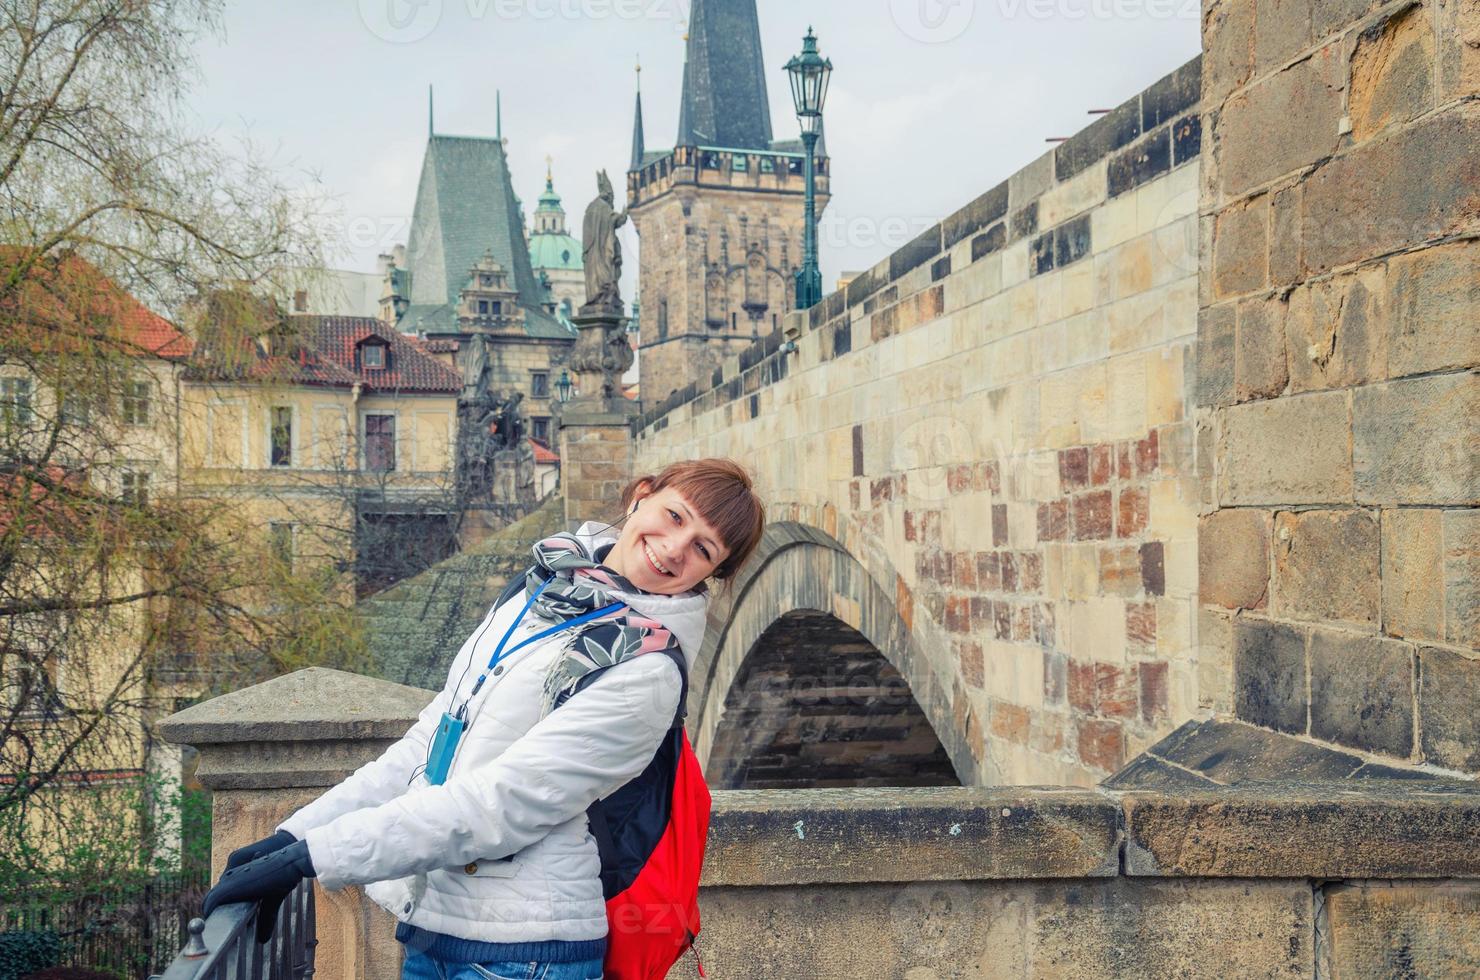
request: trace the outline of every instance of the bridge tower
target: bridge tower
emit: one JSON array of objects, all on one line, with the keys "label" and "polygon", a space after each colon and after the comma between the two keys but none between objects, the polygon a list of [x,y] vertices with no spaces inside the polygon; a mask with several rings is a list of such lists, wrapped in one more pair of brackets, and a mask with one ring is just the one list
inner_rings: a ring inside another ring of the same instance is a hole
[{"label": "bridge tower", "polygon": [[[628,181],[628,209],[639,235],[639,370],[643,399],[651,405],[693,381],[707,382],[725,357],[750,345],[755,339],[780,328],[781,317],[794,307],[793,274],[803,258],[804,154],[801,139],[773,139],[755,0],[692,0],[677,138],[672,149],[646,150],[639,87]],[[829,170],[825,140],[817,144],[818,214],[828,202]]]}]

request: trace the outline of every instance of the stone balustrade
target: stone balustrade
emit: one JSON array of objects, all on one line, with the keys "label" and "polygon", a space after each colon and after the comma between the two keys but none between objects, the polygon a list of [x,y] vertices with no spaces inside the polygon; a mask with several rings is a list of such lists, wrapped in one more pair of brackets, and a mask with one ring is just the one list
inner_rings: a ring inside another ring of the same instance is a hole
[{"label": "stone balustrade", "polygon": [[[717,791],[701,889],[700,957],[714,977],[899,977],[915,980],[995,976],[1385,976],[1404,963],[1414,976],[1468,976],[1480,958],[1480,785],[1390,770],[1310,783],[1248,781],[1230,784],[1219,745],[1278,755],[1281,746],[1233,742],[1235,738],[1283,736],[1187,726],[1151,765],[1144,759],[1113,784],[1125,788],[955,787]],[[409,726],[431,692],[329,670],[309,669],[194,706],[161,723],[163,737],[200,750],[199,779],[214,791],[213,863],[219,871],[230,849],[270,833],[281,819],[376,755]],[[352,889],[318,893],[319,975],[327,980],[395,977],[401,961],[390,918]],[[693,963],[684,960],[673,972],[689,977]]]}]

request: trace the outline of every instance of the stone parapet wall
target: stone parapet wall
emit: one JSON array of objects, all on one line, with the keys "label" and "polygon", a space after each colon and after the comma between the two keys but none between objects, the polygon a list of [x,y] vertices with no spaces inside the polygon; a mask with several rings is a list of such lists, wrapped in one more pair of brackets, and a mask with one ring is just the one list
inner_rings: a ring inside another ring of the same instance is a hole
[{"label": "stone parapet wall", "polygon": [[956,729],[940,736],[965,780],[984,783],[1093,783],[1181,722],[1207,711],[1195,648],[1197,488],[1193,428],[1186,409],[1196,333],[1200,60],[1192,61],[953,214],[810,311],[785,320],[795,353],[774,334],[649,410],[639,422],[636,472],[652,471],[674,458],[731,454],[754,468],[774,519],[807,523],[839,541],[906,620],[933,683],[915,692],[927,715]]},{"label": "stone parapet wall", "polygon": [[[699,953],[712,977],[898,977],[920,980],[990,976],[1198,977],[1261,976],[1471,976],[1480,960],[1480,851],[1480,787],[1468,782],[1375,769],[1283,736],[1232,723],[1189,725],[1156,747],[1157,768],[1134,765],[1118,776],[1115,790],[1058,787],[716,790],[700,882]],[[159,724],[164,738],[200,749],[200,778],[214,792],[213,863],[218,872],[231,849],[269,834],[284,817],[374,757],[415,719],[433,692],[322,669],[308,669],[190,707]],[[373,980],[398,976],[401,958],[391,917],[348,888],[318,895],[318,972],[329,980]],[[1307,783],[1266,781],[1265,763]],[[693,975],[687,958],[673,975]]]},{"label": "stone parapet wall", "polygon": [[1202,514],[1199,519],[1200,651],[1208,670],[1202,696],[1211,706],[1258,725],[1384,756],[1472,773],[1480,772],[1480,267],[1480,8],[1462,0],[1340,5],[1284,5],[1225,0],[1205,6],[1203,102],[1205,144],[1200,205],[1201,261],[1196,398]]},{"label": "stone parapet wall", "polygon": [[1474,929],[1480,922],[1480,866],[1468,844],[1480,821],[1480,795],[1465,790],[1395,791],[1391,785],[1333,792],[1328,787],[1256,786],[1210,792],[924,789],[718,792],[700,895],[699,951],[714,976],[897,977],[915,980],[1003,976],[1183,977],[1312,976],[1469,976],[1480,962]]}]

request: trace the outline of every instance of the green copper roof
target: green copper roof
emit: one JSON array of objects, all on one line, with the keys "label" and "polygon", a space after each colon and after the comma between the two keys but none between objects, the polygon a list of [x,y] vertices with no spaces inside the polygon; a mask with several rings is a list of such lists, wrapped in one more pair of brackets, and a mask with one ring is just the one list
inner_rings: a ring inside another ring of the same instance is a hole
[{"label": "green copper roof", "polygon": [[582,244],[571,236],[564,234],[538,233],[531,236],[530,243],[530,257],[532,267],[536,269],[559,270],[583,270]]},{"label": "green copper roof", "polygon": [[543,212],[562,211],[561,202],[561,197],[554,191],[552,178],[548,175],[545,189],[538,200],[537,212]]},{"label": "green copper roof", "polygon": [[569,336],[569,332],[540,307],[541,295],[524,243],[523,220],[500,139],[434,135],[429,139],[417,194],[407,252],[411,283],[410,307],[402,321],[403,328],[416,329],[419,319],[426,331],[449,331],[455,327],[458,296],[468,282],[473,265],[488,251],[508,271],[520,305],[526,311],[530,336]]}]

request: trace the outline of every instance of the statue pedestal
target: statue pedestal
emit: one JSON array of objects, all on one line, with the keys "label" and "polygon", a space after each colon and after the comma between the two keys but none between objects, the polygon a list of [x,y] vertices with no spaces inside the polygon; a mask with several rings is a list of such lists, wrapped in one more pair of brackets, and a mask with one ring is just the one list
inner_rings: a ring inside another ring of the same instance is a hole
[{"label": "statue pedestal", "polygon": [[632,477],[633,440],[630,422],[639,414],[640,405],[621,394],[620,376],[633,365],[633,353],[621,330],[626,320],[619,311],[583,311],[572,320],[581,331],[569,362],[580,394],[558,409],[559,448],[567,527],[573,529],[585,520],[610,521],[620,517],[620,494]]}]

